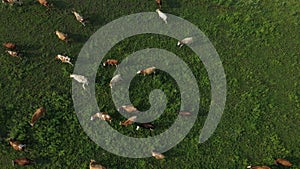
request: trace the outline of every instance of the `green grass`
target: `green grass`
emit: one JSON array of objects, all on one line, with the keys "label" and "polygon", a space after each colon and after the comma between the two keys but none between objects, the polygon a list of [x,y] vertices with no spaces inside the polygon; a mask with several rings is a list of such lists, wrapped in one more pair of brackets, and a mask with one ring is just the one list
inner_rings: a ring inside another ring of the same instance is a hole
[{"label": "green grass", "polygon": [[[163,48],[180,56],[190,67],[198,81],[201,99],[198,121],[184,140],[166,153],[166,159],[159,161],[153,158],[131,159],[117,156],[107,152],[90,140],[81,127],[74,110],[71,95],[71,80],[69,76],[74,69],[69,65],[55,61],[54,56],[60,53],[68,55],[75,61],[80,50],[87,39],[101,27],[117,18],[133,13],[153,11],[157,8],[154,1],[140,1],[136,0],[126,1],[115,0],[107,1],[77,1],[73,0],[49,1],[54,4],[55,8],[48,10],[34,1],[24,0],[23,6],[0,4],[0,42],[12,41],[16,43],[24,54],[24,59],[13,58],[4,53],[5,49],[1,47],[0,62],[0,125],[0,168],[7,169],[12,168],[11,159],[26,157],[36,160],[37,164],[27,168],[88,168],[89,160],[94,159],[108,168],[183,168],[238,169],[244,168],[248,165],[273,165],[273,158],[280,157],[288,159],[295,165],[291,168],[300,168],[300,94],[299,90],[300,76],[300,5],[299,0],[275,0],[271,1],[251,0],[238,1],[234,0],[165,0],[163,6],[163,11],[183,18],[195,24],[204,32],[214,45],[220,56],[226,73],[228,94],[225,110],[218,128],[210,139],[202,144],[198,144],[199,132],[206,118],[210,102],[210,84],[206,70],[195,54],[185,46],[180,50],[175,47],[176,41],[168,37],[156,35],[140,35],[126,39],[115,46],[104,59],[112,57],[122,60],[135,51],[150,47]],[[168,128],[176,117],[173,112],[180,106],[179,93],[172,89],[177,87],[169,75],[162,73],[146,77],[137,77],[133,80],[130,93],[133,104],[143,111],[149,108],[148,95],[151,90],[158,88],[165,90],[169,101],[164,114],[154,122],[158,129],[153,134],[158,134]],[[108,84],[115,69],[111,67],[104,69],[100,67],[97,79],[96,91],[100,109],[109,112],[114,119],[113,127],[124,134],[137,137],[148,137],[151,133],[146,130],[135,133],[133,125],[126,128],[118,126],[119,121],[123,120],[115,109],[110,94]],[[31,128],[28,124],[34,111],[42,105],[46,106],[47,112],[44,118],[37,122],[35,128]],[[26,143],[30,152],[16,152],[9,146],[7,138],[12,137]],[[89,16],[90,20],[86,28],[77,22],[71,12],[73,7],[85,16]],[[67,44],[58,40],[54,33],[57,29],[70,35],[72,42]]]}]

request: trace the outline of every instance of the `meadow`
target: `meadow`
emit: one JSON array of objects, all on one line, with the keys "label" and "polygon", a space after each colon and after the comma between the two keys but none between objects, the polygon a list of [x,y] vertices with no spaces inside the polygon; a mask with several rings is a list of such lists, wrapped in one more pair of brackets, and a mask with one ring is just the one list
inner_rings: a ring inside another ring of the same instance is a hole
[{"label": "meadow", "polygon": [[[22,59],[12,57],[5,53],[5,49],[1,46],[0,59],[0,168],[5,169],[13,168],[11,160],[22,157],[33,159],[37,164],[24,168],[88,168],[90,159],[94,159],[102,165],[112,169],[153,168],[173,168],[242,169],[250,165],[268,165],[275,169],[281,168],[274,165],[274,158],[285,158],[292,162],[294,169],[300,168],[300,47],[300,4],[299,0],[188,0],[164,0],[162,11],[185,19],[198,26],[210,40],[215,47],[223,64],[227,81],[227,97],[225,110],[217,129],[207,142],[199,144],[199,134],[208,113],[211,99],[210,81],[205,68],[195,53],[186,46],[180,49],[176,47],[177,40],[164,36],[150,34],[134,36],[124,40],[113,47],[104,59],[112,57],[121,61],[134,52],[146,48],[162,48],[174,53],[188,64],[198,82],[201,100],[197,121],[185,139],[173,148],[165,153],[166,158],[160,161],[153,158],[133,159],[117,156],[102,149],[87,136],[79,123],[72,101],[72,79],[68,76],[73,73],[73,67],[55,60],[55,56],[60,53],[70,56],[74,64],[83,45],[93,33],[106,24],[120,17],[141,12],[154,12],[157,7],[154,0],[132,0],[128,1],[112,0],[108,1],[98,0],[48,0],[54,7],[49,10],[34,0],[24,0],[23,6],[0,4],[0,42],[15,42],[23,55]],[[114,67],[104,68],[100,65],[96,83],[96,97],[101,110],[109,112],[113,119],[112,127],[124,134],[134,137],[147,137],[161,133],[170,127],[177,116],[176,111],[180,106],[180,92],[172,77],[165,73],[147,76],[136,76],[130,84],[130,99],[138,109],[144,111],[149,108],[148,95],[154,89],[164,90],[169,101],[163,115],[153,122],[156,126],[155,131],[142,130],[136,131],[135,126],[121,127],[118,122],[124,120],[117,111],[112,101],[110,89],[108,85],[115,71]],[[45,117],[39,120],[33,129],[28,123],[36,109],[44,105],[47,111]],[[14,138],[26,144],[29,152],[16,152],[8,143],[8,138]],[[89,21],[84,28],[70,12],[75,9],[84,16],[89,17]],[[61,41],[55,35],[55,29],[68,34],[72,41],[68,44]]]}]

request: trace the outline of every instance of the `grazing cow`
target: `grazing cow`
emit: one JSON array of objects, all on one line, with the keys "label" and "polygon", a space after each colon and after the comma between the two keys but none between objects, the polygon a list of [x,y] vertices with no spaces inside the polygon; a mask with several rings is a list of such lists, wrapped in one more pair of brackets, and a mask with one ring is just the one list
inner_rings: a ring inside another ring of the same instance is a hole
[{"label": "grazing cow", "polygon": [[35,163],[31,160],[27,158],[18,158],[20,159],[12,160],[12,165],[15,166],[13,165],[17,164],[21,166],[30,165]]},{"label": "grazing cow", "polygon": [[64,56],[59,54],[55,57],[57,60],[61,60],[61,62],[66,63],[67,63],[73,66],[74,65],[70,62],[70,58],[68,56]]},{"label": "grazing cow", "polygon": [[92,116],[91,117],[92,122],[94,119],[98,118],[105,121],[109,121],[111,124],[112,118],[105,112],[99,112],[97,113]]},{"label": "grazing cow", "polygon": [[9,142],[12,147],[16,150],[19,151],[23,151],[25,146],[27,145],[23,144],[22,144],[18,141],[12,140],[14,139],[9,139]]},{"label": "grazing cow", "polygon": [[110,88],[111,88],[121,81],[124,79],[122,79],[120,74],[118,74],[114,76],[111,80],[109,86],[110,84]]},{"label": "grazing cow", "polygon": [[138,111],[137,108],[136,108],[132,105],[123,105],[125,106],[120,106],[122,107],[118,108],[118,112],[119,111],[123,110],[129,113],[136,112]]},{"label": "grazing cow", "polygon": [[291,167],[292,166],[291,162],[290,162],[287,160],[282,158],[278,158],[276,159],[275,160],[275,165],[281,165],[287,167]]},{"label": "grazing cow", "polygon": [[12,50],[16,49],[16,45],[14,43],[8,42],[7,43],[3,43],[3,46],[8,49],[12,49]]},{"label": "grazing cow", "polygon": [[157,6],[158,4],[159,9],[161,9],[162,5],[162,0],[156,0]]},{"label": "grazing cow", "polygon": [[88,81],[87,78],[81,75],[73,74],[71,74],[70,77],[73,78],[78,82],[84,84],[81,86],[85,89],[83,90],[86,90],[85,85],[88,85]]},{"label": "grazing cow", "polygon": [[21,5],[24,3],[20,0],[2,0],[2,3],[7,3],[12,5],[16,3],[20,5]]},{"label": "grazing cow", "polygon": [[103,66],[110,65],[117,66],[119,64],[118,60],[113,59],[110,59],[106,60],[103,64]]},{"label": "grazing cow", "polygon": [[7,53],[11,56],[15,57],[19,57],[19,59],[22,55],[19,53],[15,51],[6,50]]},{"label": "grazing cow", "polygon": [[129,118],[125,121],[118,123],[123,126],[127,126],[133,124],[135,121],[137,117],[138,116],[133,116]]},{"label": "grazing cow", "polygon": [[178,40],[177,46],[181,47],[180,48],[184,45],[189,44],[193,42],[193,38],[192,37],[188,37],[183,39],[179,41]]},{"label": "grazing cow", "polygon": [[193,114],[191,112],[185,111],[180,111],[179,114],[183,116],[191,116]]},{"label": "grazing cow", "polygon": [[44,116],[44,115],[46,111],[47,110],[43,107],[40,107],[40,108],[36,110],[32,117],[30,124],[32,127],[33,127],[36,121],[43,116]]},{"label": "grazing cow", "polygon": [[136,123],[137,125],[136,130],[139,130],[140,127],[147,129],[150,129],[148,130],[153,131],[155,127],[154,126],[152,123]]},{"label": "grazing cow", "polygon": [[156,11],[161,19],[167,24],[167,15],[160,11],[160,9],[157,9]]},{"label": "grazing cow", "polygon": [[137,74],[141,74],[145,76],[145,75],[149,75],[150,74],[155,73],[156,69],[156,67],[151,67],[144,69],[137,72]]},{"label": "grazing cow", "polygon": [[247,166],[247,169],[272,169],[270,167],[266,166]]},{"label": "grazing cow", "polygon": [[152,151],[152,156],[159,160],[159,159],[163,159],[166,157],[164,155],[158,152]]},{"label": "grazing cow", "polygon": [[85,25],[85,19],[78,13],[76,11],[72,11],[72,12],[75,16],[77,21],[80,22],[84,27]]},{"label": "grazing cow", "polygon": [[63,41],[68,42],[68,38],[67,34],[65,34],[57,30],[56,29],[55,33],[58,37],[59,39]]},{"label": "grazing cow", "polygon": [[42,5],[46,7],[50,7],[50,5],[47,0],[38,0],[38,2]]},{"label": "grazing cow", "polygon": [[90,160],[90,163],[89,168],[92,169],[107,169],[105,167],[99,164],[97,164],[95,160]]}]

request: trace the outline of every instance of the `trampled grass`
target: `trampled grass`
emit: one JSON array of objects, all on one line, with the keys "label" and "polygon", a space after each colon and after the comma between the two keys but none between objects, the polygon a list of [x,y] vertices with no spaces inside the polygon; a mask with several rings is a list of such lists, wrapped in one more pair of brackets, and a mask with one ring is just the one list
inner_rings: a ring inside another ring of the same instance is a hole
[{"label": "trampled grass", "polygon": [[[61,0],[50,1],[55,7],[49,10],[34,1],[24,0],[23,6],[0,4],[0,42],[12,41],[16,43],[24,54],[23,59],[13,58],[4,53],[5,49],[1,47],[0,62],[0,98],[1,102],[0,113],[0,168],[6,169],[13,168],[10,160],[22,157],[27,157],[35,160],[37,164],[27,168],[88,168],[89,160],[94,159],[108,168],[184,168],[239,169],[244,168],[248,165],[270,165],[273,169],[273,159],[279,157],[288,159],[295,165],[291,168],[300,168],[300,95],[299,91],[300,67],[300,4],[298,0],[269,1],[251,0],[238,1],[234,0],[165,0],[163,6],[163,11],[183,18],[198,26],[213,43],[223,63],[227,81],[227,98],[225,110],[218,128],[210,139],[202,145],[198,143],[200,130],[207,116],[210,102],[210,82],[204,66],[194,53],[186,47],[179,50],[174,39],[157,35],[140,35],[126,39],[115,46],[104,59],[112,57],[121,60],[136,51],[149,47],[166,49],[180,56],[190,67],[198,81],[201,98],[199,114],[195,125],[184,140],[166,153],[166,159],[159,161],[153,158],[135,159],[120,157],[105,151],[91,140],[84,132],[79,123],[72,104],[71,81],[69,77],[74,68],[55,60],[54,56],[59,53],[69,55],[74,63],[82,46],[91,35],[101,27],[113,20],[126,15],[141,12],[155,11],[156,5],[154,1],[140,1],[136,0],[126,1],[113,0],[109,1],[90,1]],[[132,103],[141,110],[149,109],[148,96],[150,91],[157,88],[165,90],[169,101],[165,113],[153,123],[158,127],[154,133],[144,130],[136,132],[133,125],[126,128],[117,125],[122,119],[115,108],[110,95],[109,82],[114,72],[114,67],[104,68],[99,68],[96,89],[100,109],[109,112],[114,119],[113,127],[122,133],[134,137],[144,137],[157,134],[167,129],[173,122],[176,117],[175,112],[180,106],[179,92],[175,91],[177,87],[172,78],[163,72],[145,77],[137,76],[132,82],[130,94]],[[41,106],[45,106],[47,110],[45,117],[32,128],[28,124],[34,111]],[[15,138],[27,144],[29,152],[17,152],[10,147],[7,138]],[[91,20],[85,28],[77,22],[70,11],[74,8]],[[57,29],[70,35],[72,42],[68,44],[58,40],[54,33]]]}]

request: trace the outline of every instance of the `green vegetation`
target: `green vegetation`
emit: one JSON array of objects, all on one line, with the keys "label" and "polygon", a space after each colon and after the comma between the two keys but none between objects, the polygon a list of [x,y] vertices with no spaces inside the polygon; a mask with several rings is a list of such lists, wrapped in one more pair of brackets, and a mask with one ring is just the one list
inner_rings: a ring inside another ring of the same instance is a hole
[{"label": "green vegetation", "polygon": [[[271,1],[253,0],[164,0],[162,11],[181,17],[197,25],[213,43],[221,58],[227,78],[228,92],[225,111],[216,131],[208,141],[202,144],[198,144],[200,130],[206,118],[210,102],[210,84],[205,68],[195,54],[186,46],[180,50],[175,46],[176,40],[164,36],[152,35],[141,35],[129,38],[121,42],[112,49],[104,59],[111,58],[122,60],[135,51],[149,47],[163,48],[180,56],[190,67],[198,81],[201,99],[198,121],[184,140],[172,149],[165,153],[166,159],[158,160],[153,158],[137,159],[123,158],[107,152],[90,140],[81,127],[74,111],[71,95],[71,80],[68,75],[72,73],[73,67],[55,60],[54,56],[60,53],[68,55],[74,61],[86,40],[101,27],[117,18],[133,13],[154,11],[157,7],[154,1],[132,0],[128,1],[114,0],[107,1],[49,0],[55,6],[49,10],[35,1],[24,0],[23,6],[0,4],[0,42],[15,42],[24,55],[23,59],[14,58],[4,53],[5,49],[1,47],[0,60],[0,125],[0,169],[12,169],[11,160],[22,157],[32,158],[37,164],[27,168],[88,168],[89,160],[93,159],[109,168],[131,169],[136,168],[199,168],[222,169],[242,169],[249,165],[272,165],[276,157],[286,158],[294,164],[293,168],[300,168],[300,87],[300,5],[299,0],[275,0]],[[160,88],[166,92],[169,102],[164,114],[153,123],[158,127],[154,133],[144,130],[136,132],[134,126],[122,127],[117,124],[123,119],[114,107],[110,94],[109,82],[115,69],[114,67],[104,68],[100,67],[97,79],[96,91],[100,109],[109,113],[114,118],[112,126],[122,133],[135,137],[144,137],[161,133],[168,128],[176,117],[175,113],[180,107],[179,91],[169,75],[162,73],[145,77],[139,76],[133,80],[130,92],[132,103],[141,110],[149,109],[148,95],[154,88]],[[38,121],[33,129],[28,123],[34,111],[44,105],[47,111],[45,117]],[[10,147],[7,138],[11,137],[26,144],[30,152],[17,152]],[[77,21],[71,12],[73,8],[90,20],[85,28]],[[56,29],[68,34],[73,42],[67,44],[59,40],[54,33]]]}]

